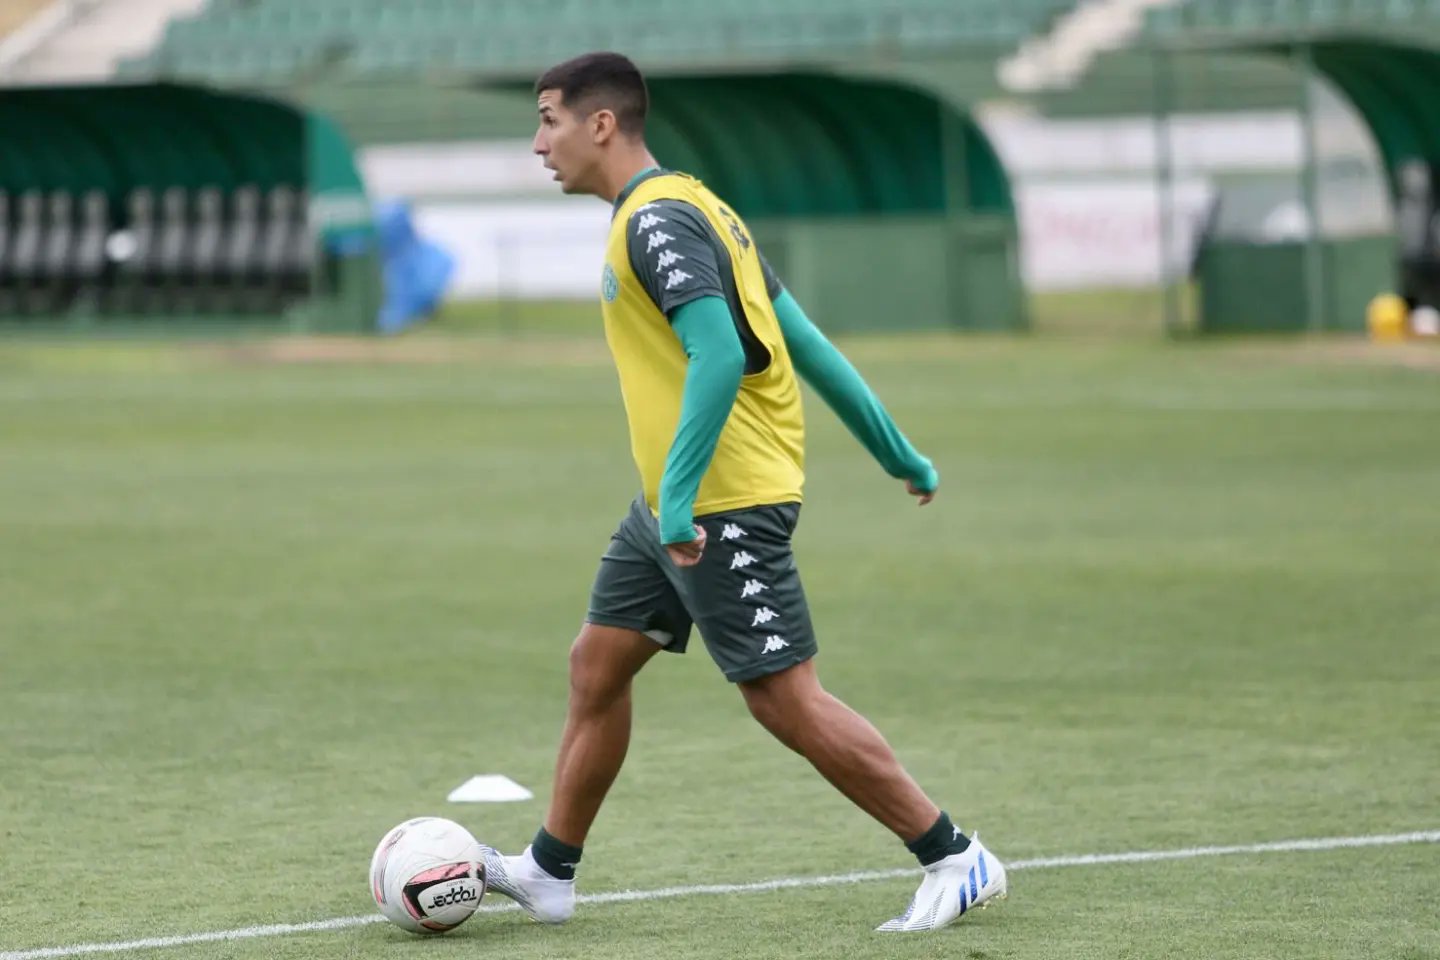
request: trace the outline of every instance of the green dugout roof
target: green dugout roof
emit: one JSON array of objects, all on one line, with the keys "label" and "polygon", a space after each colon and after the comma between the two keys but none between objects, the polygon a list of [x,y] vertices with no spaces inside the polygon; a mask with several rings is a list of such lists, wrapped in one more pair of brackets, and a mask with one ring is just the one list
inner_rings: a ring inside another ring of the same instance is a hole
[{"label": "green dugout roof", "polygon": [[137,187],[181,187],[302,184],[307,180],[303,151],[295,149],[302,139],[305,117],[294,109],[270,100],[216,93],[202,88],[158,84],[129,86],[85,86],[12,89],[0,96],[0,182],[8,191],[100,188],[117,198]]},{"label": "green dugout roof", "polygon": [[1160,48],[1174,52],[1213,51],[1265,53],[1293,58],[1303,52],[1308,54],[1316,72],[1328,79],[1355,107],[1371,131],[1384,162],[1392,192],[1398,188],[1397,172],[1407,160],[1424,160],[1440,168],[1440,51],[1424,44],[1410,45],[1386,38],[1372,38],[1351,33],[1307,32],[1279,41],[1272,39],[1245,41],[1178,38],[1164,41]]},{"label": "green dugout roof", "polygon": [[0,106],[0,189],[13,194],[32,190],[84,192],[98,189],[107,193],[117,211],[130,190],[217,187],[226,191],[245,184],[267,189],[282,185],[306,189],[324,202],[326,223],[341,219],[368,220],[363,200],[363,189],[350,147],[341,133],[326,117],[267,98],[167,83],[153,84],[20,88],[3,91]]},{"label": "green dugout roof", "polygon": [[1381,41],[1319,41],[1312,46],[1315,67],[1350,99],[1371,129],[1390,176],[1392,191],[1396,186],[1396,173],[1407,160],[1422,159],[1440,168],[1440,55],[1430,49],[1401,46]]},{"label": "green dugout roof", "polygon": [[821,217],[902,214],[998,214],[1014,217],[1014,204],[1004,167],[983,131],[972,119],[929,92],[896,83],[807,73],[728,74],[708,76],[653,75],[647,78],[652,103],[646,138],[660,163],[696,175],[748,217]]}]

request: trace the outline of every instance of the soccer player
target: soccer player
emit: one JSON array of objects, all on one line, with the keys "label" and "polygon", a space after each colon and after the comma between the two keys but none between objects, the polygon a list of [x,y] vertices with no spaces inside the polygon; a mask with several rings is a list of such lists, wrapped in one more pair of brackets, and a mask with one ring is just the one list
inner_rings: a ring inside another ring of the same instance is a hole
[{"label": "soccer player", "polygon": [[574,913],[574,874],[594,819],[625,758],[630,735],[632,678],[660,651],[684,653],[693,624],[725,678],[736,684],[752,715],[784,745],[801,754],[839,791],[903,840],[923,867],[922,883],[906,911],[877,927],[882,931],[934,930],[1007,891],[1006,869],[975,837],[966,837],[912,780],[875,727],[822,688],[815,668],[817,642],[791,548],[802,499],[803,425],[798,378],[803,376],[889,474],[924,506],[935,497],[939,477],[931,462],[913,448],[852,366],[819,331],[761,257],[743,221],[697,179],[658,167],[643,138],[649,97],[640,71],[623,55],[593,52],[553,67],[537,81],[539,128],[532,145],[565,193],[597,195],[614,206],[601,284],[603,323],[618,374],[643,490],[619,525],[599,566],[585,622],[570,651],[570,695],[548,814],[530,846],[513,858],[486,851],[489,883],[543,923],[562,923]]}]

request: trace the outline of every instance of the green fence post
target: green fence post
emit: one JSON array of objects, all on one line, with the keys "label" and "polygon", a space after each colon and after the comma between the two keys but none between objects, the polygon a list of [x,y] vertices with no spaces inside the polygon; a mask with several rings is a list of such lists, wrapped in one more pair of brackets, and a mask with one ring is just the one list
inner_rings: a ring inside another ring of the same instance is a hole
[{"label": "green fence post", "polygon": [[1178,332],[1181,322],[1178,286],[1171,280],[1170,271],[1174,256],[1173,233],[1174,229],[1173,200],[1174,165],[1170,122],[1174,99],[1173,54],[1156,44],[1151,47],[1153,82],[1153,114],[1156,157],[1156,191],[1158,231],[1159,280],[1161,288],[1163,325],[1165,333],[1172,336]]},{"label": "green fence post", "polygon": [[1304,268],[1306,327],[1310,332],[1319,332],[1326,327],[1325,277],[1326,273],[1321,233],[1320,202],[1317,161],[1318,149],[1315,118],[1315,70],[1312,49],[1308,43],[1301,43],[1295,48],[1294,57],[1303,89],[1302,104],[1303,145],[1304,155],[1302,171],[1303,187],[1309,225],[1304,248]]}]

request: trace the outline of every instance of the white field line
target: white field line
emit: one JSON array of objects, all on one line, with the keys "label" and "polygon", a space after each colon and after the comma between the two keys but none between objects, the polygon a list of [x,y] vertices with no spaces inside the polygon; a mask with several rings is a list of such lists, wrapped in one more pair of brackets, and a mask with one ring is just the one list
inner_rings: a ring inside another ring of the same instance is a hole
[{"label": "white field line", "polygon": [[[1407,833],[1289,840],[1254,844],[1195,847],[1165,850],[1057,856],[1007,862],[1007,870],[1044,869],[1081,866],[1142,863],[1235,855],[1316,851],[1440,842],[1440,829]],[[222,931],[117,942],[82,944],[37,949],[0,952],[0,960],[47,960],[95,954],[124,953],[214,942],[225,942],[350,928],[384,921],[378,913],[303,923],[266,925]],[[578,896],[578,902],[594,904],[644,901],[695,896],[738,894],[850,884],[915,876],[915,867],[820,876],[782,878],[751,883],[680,886],[638,891],[622,891]],[[517,909],[514,903],[484,904],[479,912],[502,912]]]}]

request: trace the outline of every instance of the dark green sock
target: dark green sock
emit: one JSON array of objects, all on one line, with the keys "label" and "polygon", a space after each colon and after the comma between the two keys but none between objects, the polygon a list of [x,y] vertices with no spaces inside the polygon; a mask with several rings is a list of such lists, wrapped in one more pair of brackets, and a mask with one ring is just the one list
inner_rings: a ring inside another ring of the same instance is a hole
[{"label": "dark green sock", "polygon": [[542,826],[534,837],[531,848],[532,855],[537,863],[545,872],[558,879],[565,880],[573,880],[575,876],[575,868],[581,860],[582,848],[566,844],[549,834]]},{"label": "dark green sock", "polygon": [[942,811],[938,819],[926,832],[916,839],[907,843],[907,847],[917,858],[922,866],[927,866],[954,854],[962,852],[970,846],[970,840],[955,827],[947,813]]}]

